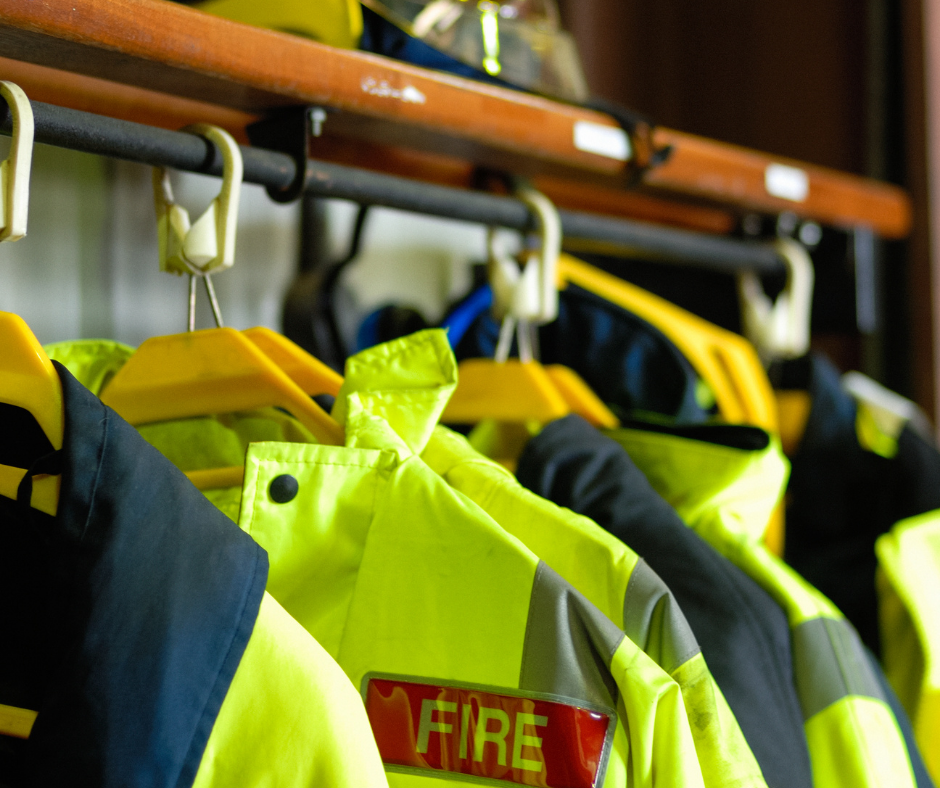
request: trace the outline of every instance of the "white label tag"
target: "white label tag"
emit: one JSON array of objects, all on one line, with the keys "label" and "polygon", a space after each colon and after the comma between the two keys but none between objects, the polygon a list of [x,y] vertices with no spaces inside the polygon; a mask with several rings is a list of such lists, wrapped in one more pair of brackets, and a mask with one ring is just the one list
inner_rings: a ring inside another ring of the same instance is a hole
[{"label": "white label tag", "polygon": [[625,131],[619,128],[612,127],[586,121],[577,121],[574,125],[574,145],[579,150],[622,161],[628,160],[632,152],[629,138]]},{"label": "white label tag", "polygon": [[783,199],[799,202],[805,201],[809,192],[809,178],[806,172],[794,167],[778,164],[769,164],[765,172],[765,189],[771,195]]}]

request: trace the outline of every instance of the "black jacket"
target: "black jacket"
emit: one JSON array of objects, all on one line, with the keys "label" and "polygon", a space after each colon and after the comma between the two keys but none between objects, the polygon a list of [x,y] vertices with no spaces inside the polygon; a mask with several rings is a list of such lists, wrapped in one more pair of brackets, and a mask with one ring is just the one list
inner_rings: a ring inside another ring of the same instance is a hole
[{"label": "black jacket", "polygon": [[527,445],[516,470],[520,482],[533,491],[590,518],[634,549],[669,586],[688,620],[713,675],[733,711],[769,785],[774,786],[813,786],[800,706],[794,685],[789,626],[782,609],[755,583],[688,528],[669,505],[654,490],[620,445],[609,439],[575,415],[551,423]]},{"label": "black jacket", "polygon": [[940,508],[940,452],[908,423],[900,434],[896,456],[887,459],[861,447],[856,434],[856,402],[841,386],[839,372],[822,356],[812,355],[795,362],[788,362],[783,371],[786,387],[806,387],[812,399],[811,410],[803,437],[793,458],[787,496],[785,560],[829,598],[856,627],[864,643],[877,654],[880,650],[875,583],[876,557],[874,551],[875,540],[902,519]]}]

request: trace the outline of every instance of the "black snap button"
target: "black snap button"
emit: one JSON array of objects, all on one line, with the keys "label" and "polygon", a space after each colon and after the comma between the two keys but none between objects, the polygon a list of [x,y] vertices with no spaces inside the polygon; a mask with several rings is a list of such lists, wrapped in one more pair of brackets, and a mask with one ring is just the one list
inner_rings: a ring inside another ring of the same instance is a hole
[{"label": "black snap button", "polygon": [[272,500],[278,503],[285,503],[289,502],[295,498],[299,490],[299,484],[297,480],[294,476],[287,474],[282,474],[271,480],[269,487],[269,493]]}]

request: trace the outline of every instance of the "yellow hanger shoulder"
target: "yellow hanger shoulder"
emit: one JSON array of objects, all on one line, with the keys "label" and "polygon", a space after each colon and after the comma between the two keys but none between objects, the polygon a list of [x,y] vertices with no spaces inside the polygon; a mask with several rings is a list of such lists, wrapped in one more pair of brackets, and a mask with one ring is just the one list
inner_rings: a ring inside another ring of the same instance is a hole
[{"label": "yellow hanger shoulder", "polygon": [[101,400],[134,425],[275,406],[288,410],[322,442],[336,444],[343,443],[343,430],[247,337],[232,328],[215,328],[147,339],[109,383],[101,395]]}]

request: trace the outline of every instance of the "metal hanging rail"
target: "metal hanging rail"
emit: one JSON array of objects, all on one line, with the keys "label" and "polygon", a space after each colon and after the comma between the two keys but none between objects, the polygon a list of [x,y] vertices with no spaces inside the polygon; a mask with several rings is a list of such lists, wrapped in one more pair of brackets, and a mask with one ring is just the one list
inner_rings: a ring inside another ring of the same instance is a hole
[{"label": "metal hanging rail", "polygon": [[[488,225],[524,230],[532,228],[533,219],[527,206],[513,198],[420,182],[405,178],[314,160],[307,160],[305,191],[316,195]],[[212,143],[194,134],[172,131],[34,101],[35,141],[65,148],[150,165],[219,176],[222,172],[221,156]],[[670,262],[692,265],[728,274],[747,269],[763,273],[783,272],[783,263],[768,245],[562,209],[560,213],[565,238],[591,242]],[[244,181],[282,190],[294,182],[297,167],[294,160],[286,154],[243,145]],[[1,103],[0,133],[11,133],[11,112]]]}]

